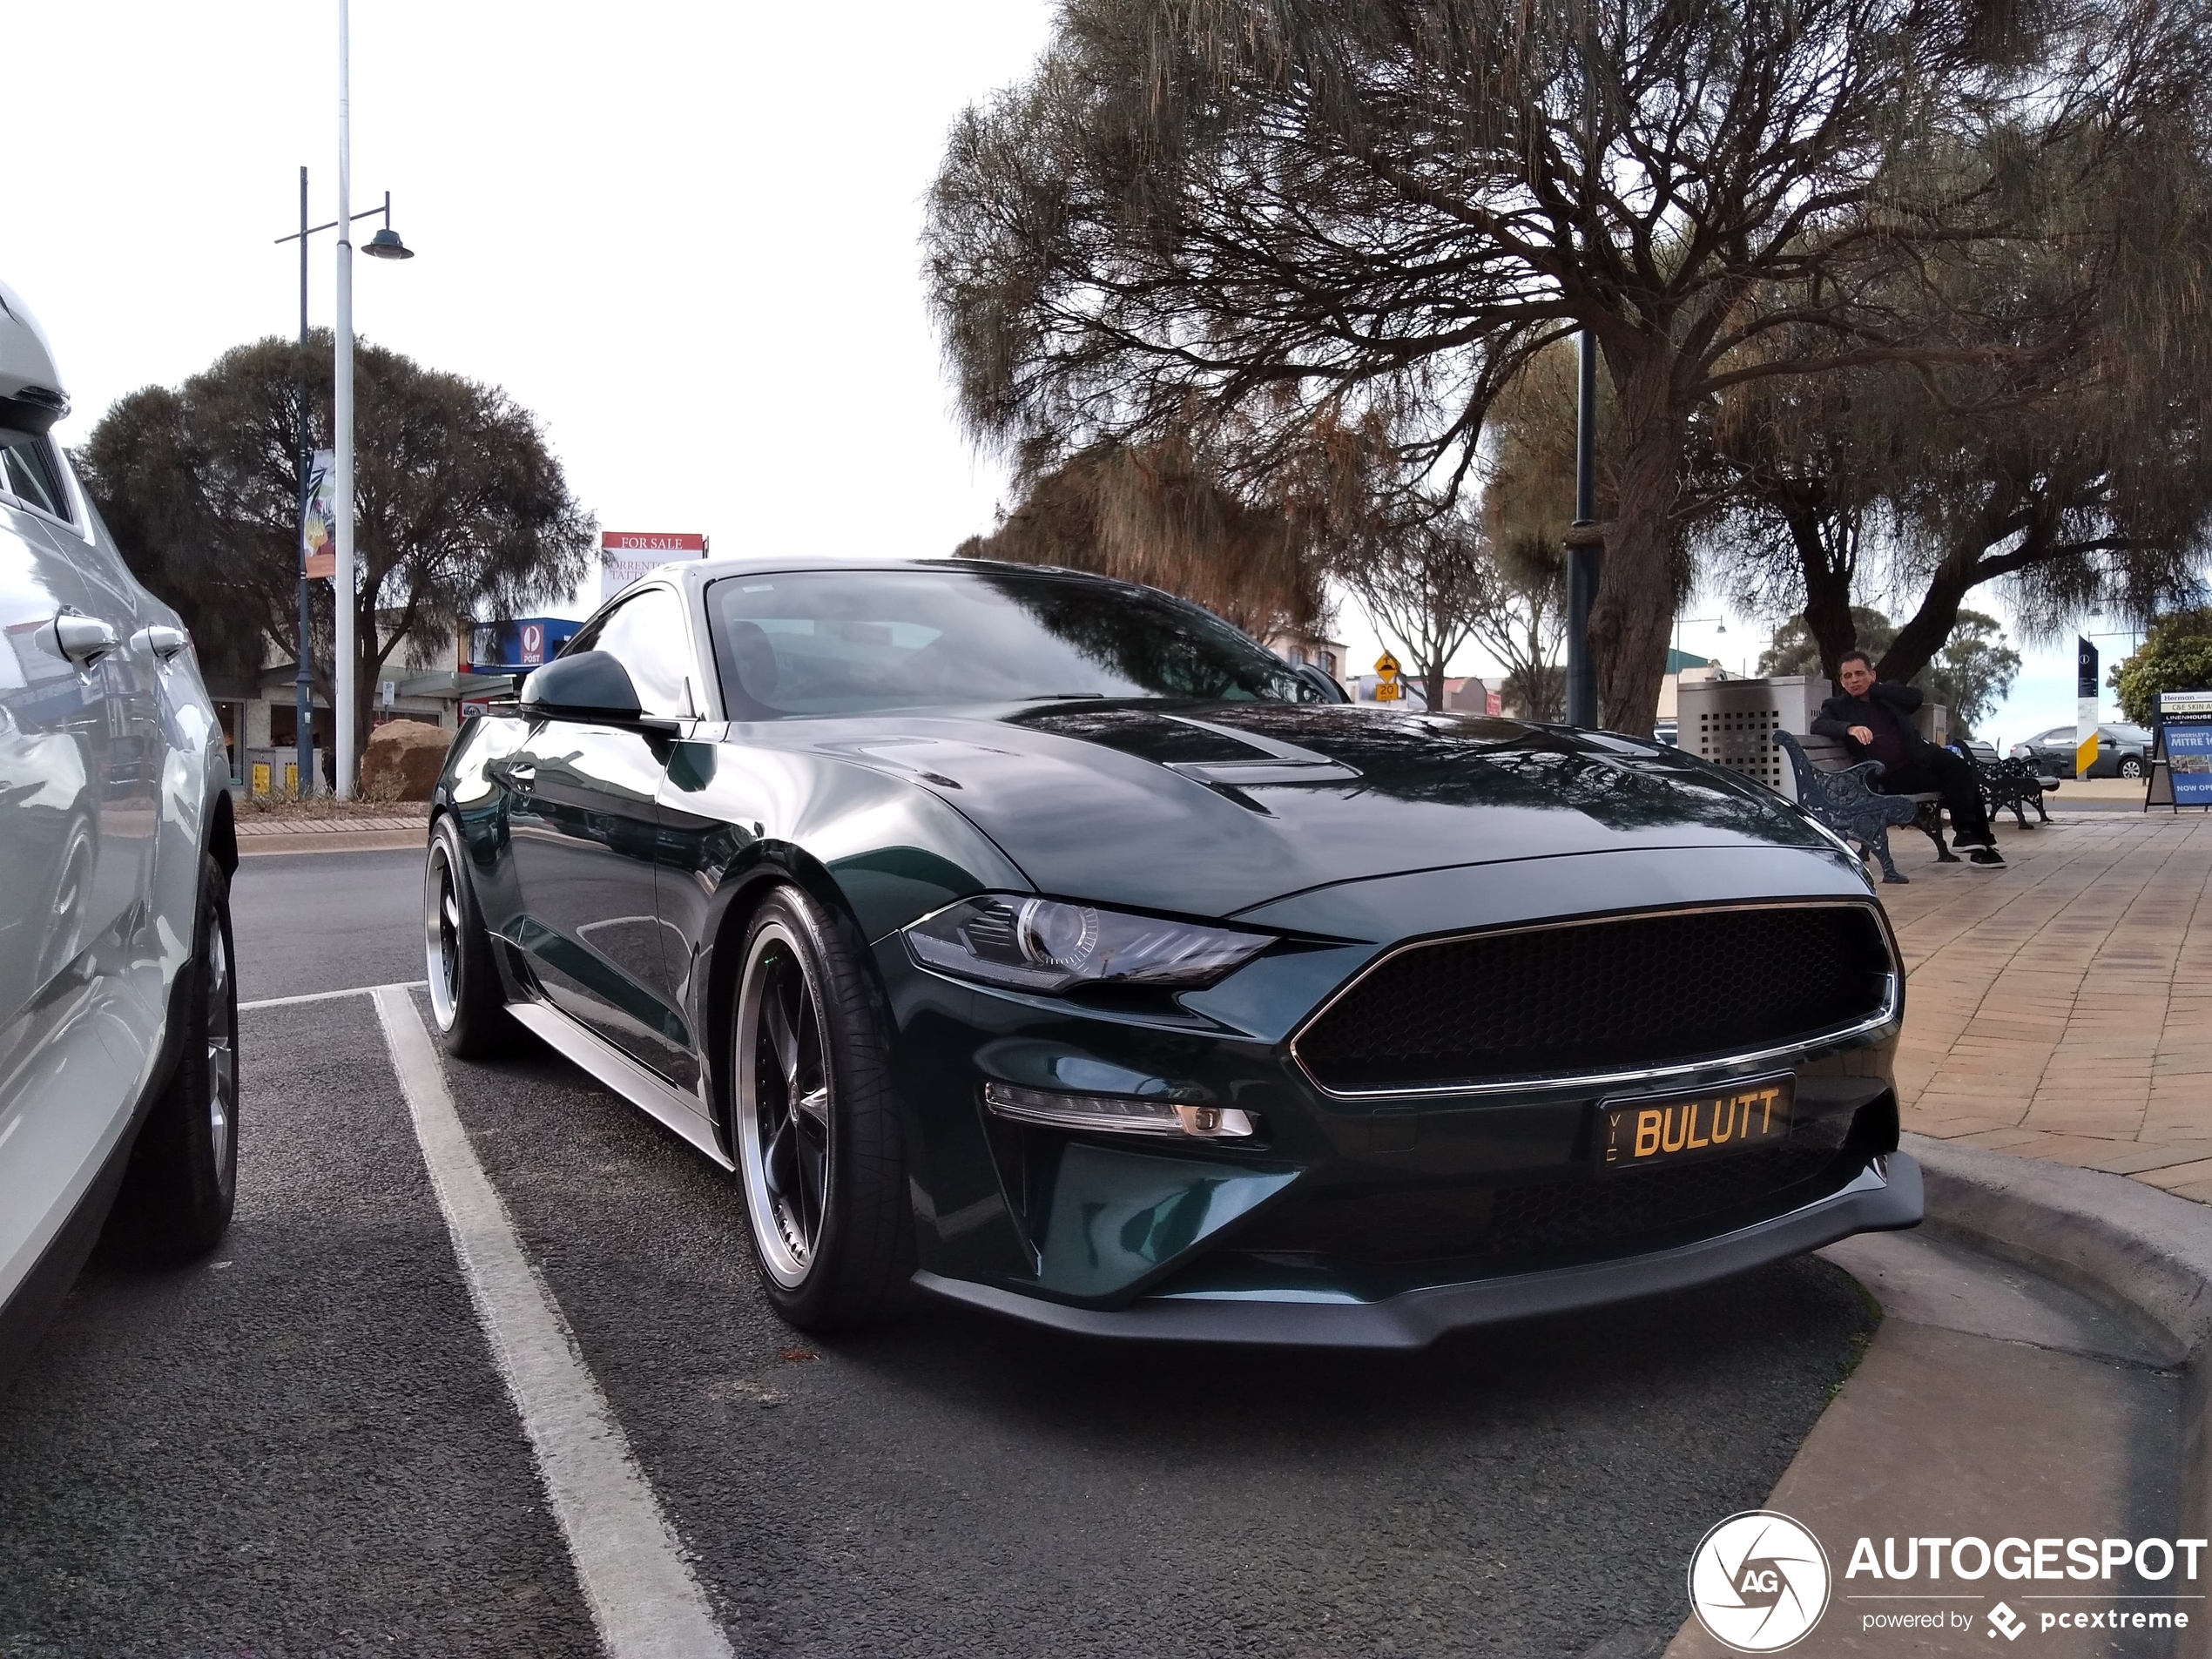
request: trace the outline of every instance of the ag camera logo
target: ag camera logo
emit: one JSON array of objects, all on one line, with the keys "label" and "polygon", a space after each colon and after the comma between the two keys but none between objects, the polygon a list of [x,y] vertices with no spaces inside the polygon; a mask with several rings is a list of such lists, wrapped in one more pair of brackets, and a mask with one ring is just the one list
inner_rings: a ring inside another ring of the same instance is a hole
[{"label": "ag camera logo", "polygon": [[1756,1510],[1732,1515],[1708,1532],[1694,1554],[1689,1573],[1689,1597],[1698,1622],[1712,1637],[1736,1651],[1757,1654],[1777,1652],[1793,1646],[1813,1629],[1828,1605],[1832,1578],[1824,1550],[1811,1532],[1792,1519],[1776,1512]]}]

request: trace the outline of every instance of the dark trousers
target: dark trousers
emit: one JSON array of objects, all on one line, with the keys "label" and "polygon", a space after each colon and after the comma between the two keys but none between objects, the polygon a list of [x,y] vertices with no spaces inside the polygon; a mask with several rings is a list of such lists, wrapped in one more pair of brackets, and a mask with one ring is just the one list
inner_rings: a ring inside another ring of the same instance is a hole
[{"label": "dark trousers", "polygon": [[1994,845],[1974,768],[1966,759],[1947,749],[1938,749],[1931,758],[1888,769],[1876,781],[1877,787],[1889,795],[1939,792],[1950,814],[1956,840],[1971,845]]}]

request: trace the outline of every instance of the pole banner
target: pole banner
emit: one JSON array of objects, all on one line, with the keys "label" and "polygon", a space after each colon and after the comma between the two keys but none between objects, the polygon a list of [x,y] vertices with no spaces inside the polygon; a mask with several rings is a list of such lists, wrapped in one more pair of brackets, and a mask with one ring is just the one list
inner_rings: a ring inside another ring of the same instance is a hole
[{"label": "pole banner", "polygon": [[335,457],[331,450],[314,451],[309,473],[307,503],[302,520],[302,553],[304,575],[310,579],[327,579],[335,576]]}]

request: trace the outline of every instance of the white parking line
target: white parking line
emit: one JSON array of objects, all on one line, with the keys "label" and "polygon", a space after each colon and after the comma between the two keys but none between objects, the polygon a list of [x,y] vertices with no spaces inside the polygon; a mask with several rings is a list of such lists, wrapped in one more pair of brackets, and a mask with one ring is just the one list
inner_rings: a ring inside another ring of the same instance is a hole
[{"label": "white parking line", "polygon": [[420,988],[428,981],[418,980],[313,993],[242,1001],[238,1005],[240,1011],[316,1002],[353,995],[371,995],[384,989],[404,990]]},{"label": "white parking line", "polygon": [[612,1659],[719,1659],[732,1652],[646,1480],[559,1310],[524,1253],[508,1213],[477,1160],[452,1103],[439,1057],[406,987],[374,987],[374,1001],[435,1188],[482,1324],[521,1418],[598,1630]]}]

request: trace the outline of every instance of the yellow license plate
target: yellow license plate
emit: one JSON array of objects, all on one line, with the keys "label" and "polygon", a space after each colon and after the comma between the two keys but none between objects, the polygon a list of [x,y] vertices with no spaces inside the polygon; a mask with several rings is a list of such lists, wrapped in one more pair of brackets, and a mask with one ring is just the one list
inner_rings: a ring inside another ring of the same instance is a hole
[{"label": "yellow license plate", "polygon": [[1787,1138],[1792,1122],[1794,1076],[1785,1073],[1730,1084],[1726,1089],[1673,1096],[1615,1098],[1599,1102],[1594,1140],[1596,1166],[1603,1173],[1688,1163],[1776,1144]]}]

